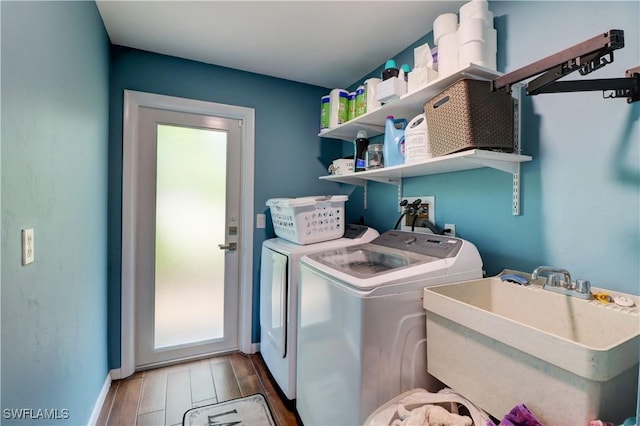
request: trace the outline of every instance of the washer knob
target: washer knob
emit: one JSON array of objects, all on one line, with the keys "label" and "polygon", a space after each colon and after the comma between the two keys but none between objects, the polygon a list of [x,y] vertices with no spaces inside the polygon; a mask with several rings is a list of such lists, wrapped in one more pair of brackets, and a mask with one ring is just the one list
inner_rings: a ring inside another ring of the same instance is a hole
[{"label": "washer knob", "polygon": [[405,239],[404,242],[405,245],[410,245],[416,242],[417,241],[417,237],[412,237]]}]

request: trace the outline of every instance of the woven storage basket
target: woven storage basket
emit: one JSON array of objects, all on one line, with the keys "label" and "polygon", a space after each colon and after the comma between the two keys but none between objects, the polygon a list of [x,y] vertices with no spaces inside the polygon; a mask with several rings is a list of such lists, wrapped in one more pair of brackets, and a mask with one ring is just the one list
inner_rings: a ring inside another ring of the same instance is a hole
[{"label": "woven storage basket", "polygon": [[510,95],[503,91],[491,92],[490,87],[490,82],[467,79],[462,79],[451,85],[438,95],[425,103],[424,108],[428,126],[429,140],[433,156],[441,156],[464,150],[477,148],[513,152],[514,147],[513,124],[513,101]]}]

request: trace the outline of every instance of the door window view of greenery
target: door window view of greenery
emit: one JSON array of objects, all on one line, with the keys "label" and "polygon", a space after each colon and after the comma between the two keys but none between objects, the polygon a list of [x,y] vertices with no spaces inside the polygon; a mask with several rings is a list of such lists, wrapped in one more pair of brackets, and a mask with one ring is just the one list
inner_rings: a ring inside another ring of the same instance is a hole
[{"label": "door window view of greenery", "polygon": [[157,142],[155,280],[155,315],[154,348],[159,348],[182,345],[223,338],[224,298],[224,266],[225,252],[218,249],[218,244],[225,242],[226,159],[227,134],[221,131],[164,125],[158,125]]}]

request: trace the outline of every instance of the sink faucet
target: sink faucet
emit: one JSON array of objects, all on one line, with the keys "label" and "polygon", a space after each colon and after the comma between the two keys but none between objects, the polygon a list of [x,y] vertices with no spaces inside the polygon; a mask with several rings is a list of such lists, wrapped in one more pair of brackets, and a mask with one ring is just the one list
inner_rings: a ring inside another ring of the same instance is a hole
[{"label": "sink faucet", "polygon": [[532,279],[536,279],[540,276],[547,275],[547,280],[546,285],[555,286],[555,287],[560,286],[567,288],[571,288],[571,278],[570,273],[566,270],[561,268],[557,268],[546,266],[538,266],[533,272],[531,276]]},{"label": "sink faucet", "polygon": [[578,297],[582,299],[591,299],[590,285],[589,281],[580,279],[576,281],[575,286],[572,282],[570,274],[567,270],[561,268],[557,268],[546,266],[538,266],[533,272],[531,276],[532,280],[536,279],[540,276],[547,276],[546,282],[543,286],[544,289],[571,296]]}]

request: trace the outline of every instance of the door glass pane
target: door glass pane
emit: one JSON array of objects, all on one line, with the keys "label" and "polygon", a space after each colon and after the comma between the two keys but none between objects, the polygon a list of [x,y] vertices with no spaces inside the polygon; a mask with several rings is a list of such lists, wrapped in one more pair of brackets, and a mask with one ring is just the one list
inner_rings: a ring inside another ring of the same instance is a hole
[{"label": "door glass pane", "polygon": [[227,132],[207,129],[199,129],[167,125],[157,125],[157,150],[155,288],[154,344],[155,349],[171,346],[192,344],[201,341],[223,338],[224,298],[224,265],[225,251],[219,250],[218,245],[225,242],[226,159]]}]

